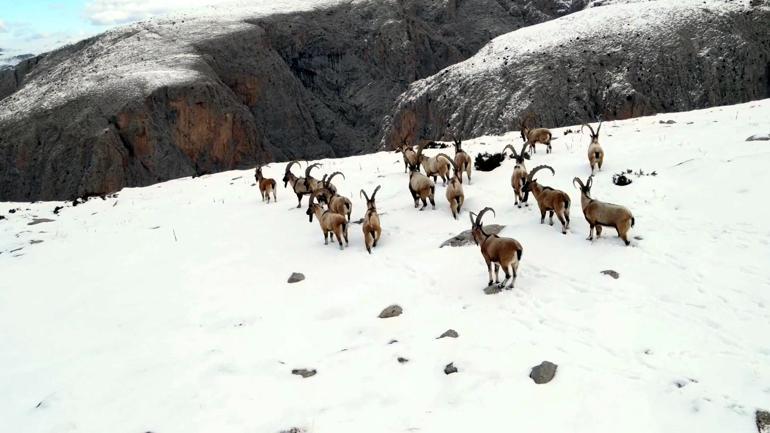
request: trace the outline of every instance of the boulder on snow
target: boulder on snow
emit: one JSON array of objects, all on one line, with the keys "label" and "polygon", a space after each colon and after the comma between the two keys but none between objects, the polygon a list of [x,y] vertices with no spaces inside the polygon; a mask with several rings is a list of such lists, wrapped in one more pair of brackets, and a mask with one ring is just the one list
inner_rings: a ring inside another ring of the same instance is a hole
[{"label": "boulder on snow", "polygon": [[672,120],[668,119],[670,120],[661,120],[660,119],[659,124],[664,124],[669,125],[676,124],[676,121]]},{"label": "boulder on snow", "polygon": [[602,273],[601,274],[607,275],[613,278],[614,279],[618,279],[619,277],[619,273],[613,270],[604,270],[600,272]]},{"label": "boulder on snow", "polygon": [[770,433],[770,412],[762,410],[757,410],[755,415],[756,421],[756,425],[759,433]]},{"label": "boulder on snow", "polygon": [[305,433],[308,431],[303,428],[296,427],[292,427],[291,429],[285,430],[280,431],[279,433]]},{"label": "boulder on snow", "polygon": [[383,319],[395,317],[401,315],[403,311],[402,309],[403,308],[398,305],[394,304],[389,306],[382,310],[378,317]]},{"label": "boulder on snow", "polygon": [[317,371],[314,369],[293,369],[291,372],[292,374],[301,376],[305,378],[311,377],[317,374]]},{"label": "boulder on snow", "polygon": [[45,218],[34,218],[32,221],[27,224],[28,225],[36,225],[38,224],[52,222],[56,220]]},{"label": "boulder on snow", "polygon": [[504,160],[506,156],[502,153],[498,153],[492,154],[485,152],[477,154],[474,165],[477,170],[487,172],[491,171],[499,167]]},{"label": "boulder on snow", "polygon": [[448,375],[459,372],[458,371],[457,367],[455,367],[453,363],[454,362],[447,364],[444,369],[444,372],[447,376]]},{"label": "boulder on snow", "polygon": [[770,141],[770,134],[756,134],[751,136],[746,139],[747,142],[754,141]]},{"label": "boulder on snow", "polygon": [[398,357],[397,360],[399,363],[403,364],[409,362],[409,359],[402,357]]},{"label": "boulder on snow", "polygon": [[558,366],[548,361],[543,361],[540,365],[533,367],[529,377],[537,384],[544,384],[550,382],[554,377]]},{"label": "boulder on snow", "polygon": [[448,329],[448,330],[441,334],[437,339],[446,338],[446,337],[453,338],[458,338],[459,336],[460,335],[456,331],[452,329]]},{"label": "boulder on snow", "polygon": [[[457,235],[443,242],[440,246],[441,249],[446,246],[450,246],[455,247],[468,245],[475,244],[470,230],[465,230]],[[505,227],[504,225],[492,224],[484,225],[484,231],[490,234],[499,234]]]},{"label": "boulder on snow", "polygon": [[286,282],[290,283],[296,283],[304,280],[305,278],[304,274],[295,272],[293,272]]}]

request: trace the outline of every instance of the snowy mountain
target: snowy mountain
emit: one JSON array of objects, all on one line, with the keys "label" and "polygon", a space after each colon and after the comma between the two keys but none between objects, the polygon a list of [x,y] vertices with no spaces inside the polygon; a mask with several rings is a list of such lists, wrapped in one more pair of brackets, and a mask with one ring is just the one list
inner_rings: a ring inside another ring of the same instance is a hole
[{"label": "snowy mountain", "polygon": [[576,10],[583,1],[574,0],[575,8],[563,9],[563,0],[476,0],[472,2],[421,0],[398,1],[274,0],[245,2],[132,24],[28,60],[13,69],[0,72],[0,200],[62,199],[114,191],[126,186],[143,186],[173,178],[250,166],[258,160],[343,156],[374,151],[379,144],[382,118],[409,83],[469,57],[495,36]]},{"label": "snowy mountain", "polygon": [[411,142],[421,138],[447,139],[447,125],[457,128],[466,136],[496,134],[518,126],[518,119],[530,111],[538,114],[540,126],[561,126],[597,119],[621,119],[664,112],[683,111],[770,97],[770,6],[749,6],[748,1],[707,0],[661,0],[641,2],[600,2],[608,5],[588,9],[553,20],[514,31],[494,39],[468,60],[451,66],[430,77],[414,82],[400,98],[384,127],[383,145],[389,149],[406,139]]},{"label": "snowy mountain", "polygon": [[[322,172],[343,171],[347,179],[334,178],[340,192],[353,200],[353,221],[364,215],[363,202],[357,191],[383,185],[376,199],[385,232],[371,256],[363,249],[360,225],[350,224],[350,247],[324,246],[318,224],[308,218],[292,193],[279,185],[277,204],[260,203],[251,170],[233,171],[121,190],[117,195],[72,206],[70,202],[0,203],[0,416],[2,430],[18,433],[105,432],[304,432],[308,433],[387,432],[447,433],[480,431],[674,433],[756,432],[755,411],[770,409],[770,263],[768,259],[770,206],[762,193],[770,157],[767,141],[746,141],[747,136],[768,136],[769,99],[747,104],[604,123],[601,131],[606,160],[593,185],[594,198],[629,206],[636,220],[631,247],[624,246],[609,228],[603,237],[590,243],[572,177],[587,177],[587,135],[556,128],[553,154],[536,153],[527,165],[552,164],[557,175],[540,172],[539,181],[570,193],[572,224],[566,237],[555,227],[540,224],[536,208],[514,208],[510,180],[512,160],[492,172],[474,172],[472,184],[465,184],[466,207],[459,220],[452,220],[440,181],[436,189],[437,210],[414,210],[400,156],[391,152],[322,161]],[[506,225],[501,235],[515,237],[525,248],[515,289],[486,296],[486,270],[478,246],[438,248],[443,241],[470,227],[468,212],[494,206],[485,222]],[[468,140],[463,146],[473,155],[520,143],[517,132]],[[552,382],[538,386],[528,377],[531,368],[546,360],[559,365]],[[403,307],[402,315],[380,320],[378,313],[392,303]],[[611,175],[630,169],[632,185],[614,186]],[[285,165],[271,164],[264,172],[280,182]],[[291,272],[303,272],[305,280],[291,285],[286,282]],[[291,373],[293,369],[316,370],[310,378]],[[459,337],[436,339],[451,327]],[[447,376],[443,369],[452,362],[458,371]],[[617,279],[601,272],[617,271]]]}]

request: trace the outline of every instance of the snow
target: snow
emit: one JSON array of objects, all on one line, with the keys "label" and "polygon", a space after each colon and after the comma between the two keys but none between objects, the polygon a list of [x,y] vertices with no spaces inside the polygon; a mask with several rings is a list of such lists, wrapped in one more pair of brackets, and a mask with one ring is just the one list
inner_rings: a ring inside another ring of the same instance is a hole
[{"label": "snow", "polygon": [[[745,136],[766,131],[770,99],[742,105],[605,123],[601,131],[606,163],[594,182],[594,197],[630,207],[636,219],[633,245],[626,248],[611,230],[591,244],[571,178],[588,176],[587,135],[555,133],[554,152],[547,156],[541,149],[527,165],[552,164],[557,176],[540,173],[541,182],[568,192],[573,199],[571,229],[565,237],[556,226],[541,225],[534,207],[515,209],[510,184],[512,160],[491,173],[474,173],[460,221],[452,220],[440,181],[436,192],[437,210],[415,211],[399,154],[384,153],[325,161],[322,172],[343,171],[348,179],[334,178],[341,192],[354,200],[353,220],[365,213],[357,190],[382,185],[377,201],[385,233],[371,256],[365,252],[359,225],[351,224],[349,249],[324,246],[317,222],[311,224],[291,193],[280,185],[277,204],[260,203],[251,170],[230,172],[121,191],[117,198],[95,199],[76,207],[56,202],[0,204],[0,333],[0,430],[12,432],[278,432],[295,426],[309,433],[522,431],[531,432],[753,432],[755,408],[770,408],[770,208],[764,191],[770,157],[766,141],[745,142]],[[515,290],[485,296],[486,270],[477,246],[437,248],[445,239],[470,227],[467,211],[493,205],[498,215],[486,221],[508,225],[502,235],[515,237],[525,246]],[[481,137],[464,143],[469,152],[497,151],[518,137],[514,131],[501,137]],[[554,381],[536,386],[528,377],[530,368],[547,359],[559,365]],[[627,169],[657,172],[657,176],[632,176],[633,184],[620,188],[611,183],[612,174]],[[378,319],[379,311],[397,302],[405,311],[399,318]],[[294,368],[317,369],[318,374],[306,379],[290,374]],[[273,164],[264,171],[280,181],[284,164]],[[306,280],[289,286],[286,280],[292,272],[304,272]],[[436,338],[449,328],[459,331],[458,339]],[[460,371],[447,377],[442,369],[452,361]],[[617,280],[599,273],[610,268],[621,275]],[[37,217],[55,221],[29,225]],[[65,205],[58,216],[51,213],[56,205]]]}]

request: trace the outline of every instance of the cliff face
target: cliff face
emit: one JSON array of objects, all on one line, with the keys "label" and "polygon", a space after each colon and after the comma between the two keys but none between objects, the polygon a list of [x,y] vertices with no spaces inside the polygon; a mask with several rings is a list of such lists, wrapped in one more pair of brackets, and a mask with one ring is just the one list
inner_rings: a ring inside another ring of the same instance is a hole
[{"label": "cliff face", "polygon": [[447,138],[448,124],[466,136],[497,134],[518,128],[518,118],[529,112],[537,113],[541,126],[561,126],[597,119],[621,119],[663,112],[688,110],[770,97],[770,7],[750,7],[746,2],[682,0],[610,5],[588,10],[512,32],[495,39],[469,59],[413,84],[399,99],[391,116],[385,120],[382,145],[390,147],[407,140]]},{"label": "cliff face", "polygon": [[126,186],[141,186],[177,177],[251,166],[257,161],[342,156],[370,151],[379,145],[381,119],[411,82],[467,58],[496,35],[582,9],[584,0],[480,0],[472,2],[453,0],[405,0],[336,2],[332,0],[322,8],[278,13],[265,10],[246,10],[214,16],[186,16],[131,25],[25,61],[11,69],[0,70],[0,200],[47,200],[110,192]]}]

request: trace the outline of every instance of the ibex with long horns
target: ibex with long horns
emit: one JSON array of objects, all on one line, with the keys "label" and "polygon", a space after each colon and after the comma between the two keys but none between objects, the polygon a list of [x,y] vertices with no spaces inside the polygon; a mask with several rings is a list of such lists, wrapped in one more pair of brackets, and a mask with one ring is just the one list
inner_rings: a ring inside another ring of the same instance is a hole
[{"label": "ibex with long horns", "polygon": [[596,168],[601,169],[604,157],[604,151],[598,141],[602,122],[600,121],[596,131],[594,131],[590,124],[582,124],[590,130],[591,137],[591,141],[588,148],[588,158],[592,175]]},{"label": "ibex with long horns", "polygon": [[457,137],[453,133],[452,137],[455,150],[454,162],[457,171],[458,169],[460,173],[460,179],[462,179],[462,173],[465,172],[468,178],[469,185],[471,183],[472,165],[472,158],[466,151],[462,149],[462,139]]},{"label": "ibex with long horns", "polygon": [[346,216],[349,222],[352,211],[352,203],[348,198],[341,195],[336,192],[336,188],[331,184],[331,180],[338,174],[345,178],[344,174],[338,171],[328,176],[324,175],[321,181],[319,188],[315,191],[319,201],[326,203],[330,211]]},{"label": "ibex with long horns", "polygon": [[[472,225],[471,230],[474,241],[480,248],[488,270],[489,277],[488,286],[492,286],[493,282],[492,265],[494,263],[494,281],[502,289],[510,279],[510,284],[509,288],[513,288],[517,274],[518,267],[523,253],[523,247],[517,240],[486,233],[483,228],[482,218],[487,211],[491,211],[495,214],[494,210],[490,207],[486,207],[474,218],[474,213],[470,211],[470,218]],[[506,278],[501,284],[499,281],[499,269],[502,265]]]},{"label": "ibex with long horns", "polygon": [[406,139],[404,139],[401,146],[397,149],[397,153],[399,150],[402,154],[405,168],[405,173],[408,173],[408,168],[410,164],[415,164],[417,161],[417,155],[412,146],[407,145]]},{"label": "ibex with long horns", "polygon": [[[504,154],[506,149],[510,149],[516,162],[514,168],[511,179],[511,184],[514,191],[515,201],[515,206],[521,208],[524,196],[523,190],[523,186],[526,181],[528,173],[525,164],[525,159],[530,159],[530,155],[526,152],[527,144],[524,142],[520,153],[517,153],[514,147],[510,144],[505,146],[503,152]],[[523,204],[528,206],[528,202]]]},{"label": "ibex with long horns", "polygon": [[310,193],[309,206],[305,214],[309,216],[309,222],[312,222],[314,215],[318,220],[319,224],[324,236],[325,245],[328,245],[328,242],[332,235],[336,236],[341,250],[344,249],[342,240],[344,239],[346,246],[348,243],[348,223],[345,216],[332,212],[328,210],[324,210],[321,204],[315,203],[316,193]]},{"label": "ibex with long horns", "polygon": [[[276,192],[276,182],[273,178],[265,178],[262,172],[263,165],[257,165],[255,173],[255,179],[260,191],[263,203],[265,201],[270,202],[270,193],[272,192],[274,201],[277,201]],[[268,165],[263,167],[268,167],[269,163]]]},{"label": "ibex with long horns", "polygon": [[318,181],[308,175],[311,169],[320,165],[319,163],[313,164],[307,167],[306,172],[306,177],[298,177],[292,173],[291,169],[294,164],[300,164],[295,160],[287,164],[283,180],[285,188],[290,183],[294,192],[297,195],[298,201],[297,209],[301,207],[301,200],[304,195],[309,195],[318,188]]},{"label": "ibex with long horns", "polygon": [[363,220],[362,229],[364,236],[366,250],[371,254],[371,248],[376,247],[381,235],[381,226],[379,217],[376,206],[375,199],[377,193],[382,186],[377,185],[370,198],[363,189],[359,193],[366,198],[367,210]]},{"label": "ibex with long horns", "polygon": [[571,200],[568,194],[562,191],[554,189],[550,187],[540,185],[534,177],[538,171],[545,168],[555,174],[554,169],[547,165],[542,165],[535,167],[528,175],[522,190],[525,192],[524,201],[527,202],[530,191],[534,195],[539,207],[541,215],[541,224],[543,224],[546,212],[550,212],[550,225],[554,225],[553,218],[555,212],[562,225],[562,233],[566,234],[569,227],[570,219],[569,212]]}]

